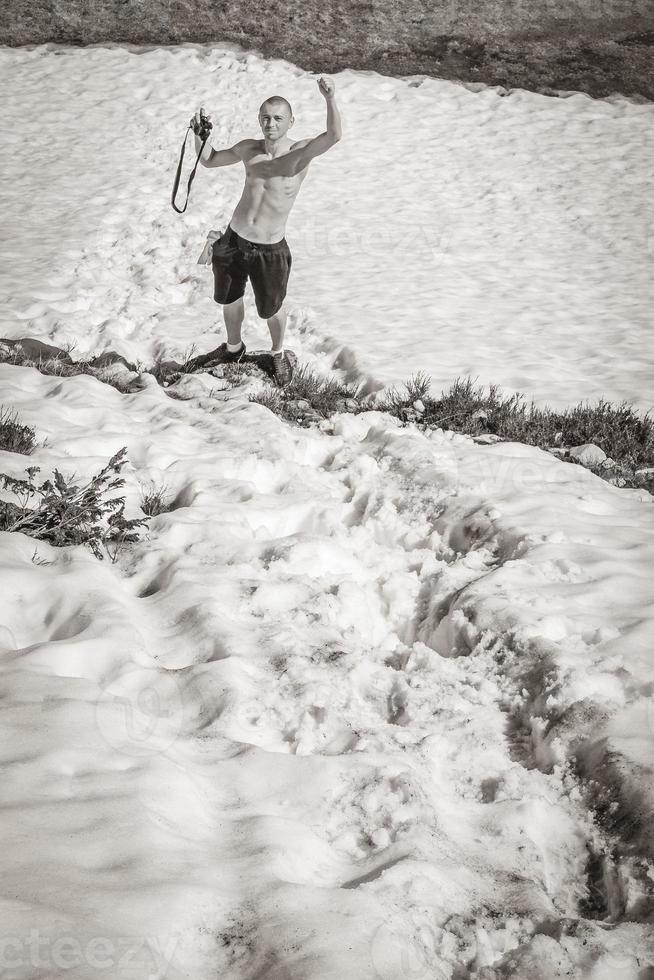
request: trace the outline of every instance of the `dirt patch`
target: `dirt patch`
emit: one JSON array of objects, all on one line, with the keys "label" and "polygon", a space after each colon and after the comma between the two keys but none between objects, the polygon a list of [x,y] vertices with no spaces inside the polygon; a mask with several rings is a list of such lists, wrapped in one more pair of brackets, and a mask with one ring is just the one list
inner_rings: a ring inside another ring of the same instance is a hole
[{"label": "dirt patch", "polygon": [[474,2],[470,0],[436,7],[417,0],[397,4],[392,0],[320,0],[268,0],[265,19],[255,0],[144,0],[134,3],[113,0],[8,0],[0,9],[0,34],[5,44],[18,45],[56,42],[77,45],[112,43],[155,45],[233,42],[268,56],[287,59],[308,71],[331,73],[347,68],[378,71],[388,75],[418,74],[554,94],[558,90],[575,90],[600,98],[616,93],[654,100],[654,78],[650,50],[654,33],[654,13],[649,2],[634,0],[627,15],[618,0],[605,0],[599,10],[594,0],[580,0],[573,6],[563,0],[552,0],[546,5],[525,4],[515,0]]}]

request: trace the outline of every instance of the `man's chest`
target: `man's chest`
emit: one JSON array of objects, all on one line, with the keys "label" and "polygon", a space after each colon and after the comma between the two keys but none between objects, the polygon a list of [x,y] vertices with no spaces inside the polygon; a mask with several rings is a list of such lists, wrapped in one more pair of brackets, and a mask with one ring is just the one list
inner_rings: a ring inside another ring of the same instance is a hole
[{"label": "man's chest", "polygon": [[247,172],[246,181],[253,192],[257,192],[273,199],[286,200],[292,200],[297,195],[305,175],[283,176],[273,176],[263,177],[251,172]]},{"label": "man's chest", "polygon": [[[290,175],[272,175],[266,172],[265,164],[271,162],[271,157],[264,152],[254,151],[244,160],[247,182],[252,186],[270,193],[291,197],[296,194],[307,174],[306,170]],[[275,159],[282,160],[286,154],[282,154]]]}]

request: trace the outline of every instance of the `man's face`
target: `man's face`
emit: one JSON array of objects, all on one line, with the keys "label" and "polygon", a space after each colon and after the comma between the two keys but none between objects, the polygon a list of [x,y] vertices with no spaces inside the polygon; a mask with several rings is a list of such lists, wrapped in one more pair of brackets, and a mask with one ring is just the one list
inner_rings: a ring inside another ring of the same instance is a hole
[{"label": "man's face", "polygon": [[259,120],[262,131],[267,140],[272,141],[276,141],[282,138],[286,133],[293,121],[293,117],[289,113],[288,109],[283,105],[264,103],[259,112]]}]

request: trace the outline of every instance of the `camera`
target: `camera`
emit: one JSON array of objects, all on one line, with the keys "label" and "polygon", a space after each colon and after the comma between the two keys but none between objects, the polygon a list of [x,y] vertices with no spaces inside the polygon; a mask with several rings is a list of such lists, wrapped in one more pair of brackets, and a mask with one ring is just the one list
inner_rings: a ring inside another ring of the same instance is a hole
[{"label": "camera", "polygon": [[212,123],[206,116],[203,110],[200,111],[200,122],[199,126],[194,120],[193,124],[193,128],[195,135],[204,140],[208,137],[212,129]]}]

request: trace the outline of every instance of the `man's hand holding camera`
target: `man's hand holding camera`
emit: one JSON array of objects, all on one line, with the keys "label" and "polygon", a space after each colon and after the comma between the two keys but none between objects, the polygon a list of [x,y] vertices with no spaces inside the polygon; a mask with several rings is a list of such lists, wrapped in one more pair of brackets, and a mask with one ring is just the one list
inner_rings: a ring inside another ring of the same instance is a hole
[{"label": "man's hand holding camera", "polygon": [[191,118],[189,125],[193,129],[195,136],[203,140],[207,139],[210,134],[213,124],[212,124],[210,115],[205,114],[204,108],[201,107],[199,111]]}]

